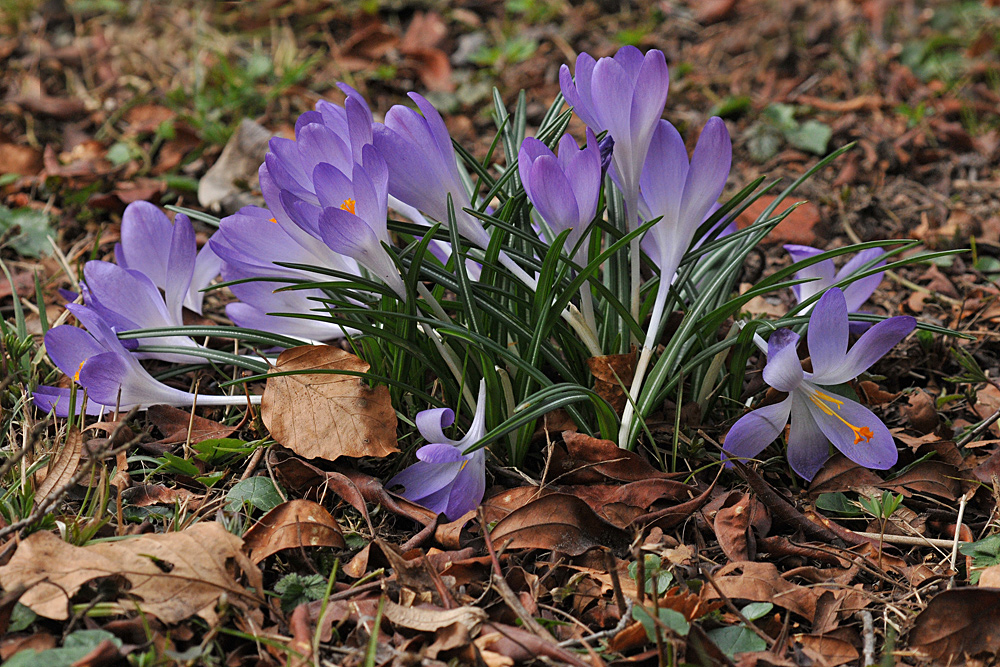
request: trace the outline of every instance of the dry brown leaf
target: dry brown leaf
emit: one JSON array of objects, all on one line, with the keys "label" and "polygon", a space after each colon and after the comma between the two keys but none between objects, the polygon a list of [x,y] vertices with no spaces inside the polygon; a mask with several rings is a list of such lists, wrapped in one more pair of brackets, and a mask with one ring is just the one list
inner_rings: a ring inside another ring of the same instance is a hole
[{"label": "dry brown leaf", "polygon": [[199,496],[184,488],[174,488],[156,484],[147,484],[128,488],[122,491],[122,499],[132,506],[143,507],[160,504],[171,505],[175,503],[182,503],[187,502],[192,509],[200,506],[203,499]]},{"label": "dry brown leaf", "polygon": [[434,632],[455,623],[459,623],[467,628],[472,634],[476,633],[481,625],[488,617],[487,613],[481,608],[470,606],[465,606],[447,610],[442,608],[428,606],[420,607],[408,607],[397,604],[387,599],[383,610],[385,618],[395,625],[424,632]]},{"label": "dry brown leaf", "polygon": [[[167,623],[177,623],[197,613],[213,626],[217,618],[215,607],[220,597],[225,595],[228,602],[245,613],[255,611],[264,601],[259,592],[263,590],[262,573],[241,553],[242,540],[216,522],[203,522],[179,532],[139,536],[119,541],[76,547],[47,532],[34,533],[21,542],[8,564],[0,569],[0,586],[7,591],[22,585],[29,588],[19,601],[40,616],[57,620],[69,619],[69,600],[84,584],[98,578],[123,576],[131,585],[120,606],[122,610],[137,608]],[[248,579],[249,589],[237,582],[227,566],[233,561]]]},{"label": "dry brown leaf", "polygon": [[608,402],[620,416],[627,402],[627,391],[631,384],[634,377],[637,361],[637,354],[634,348],[630,353],[587,358],[587,364],[595,380],[594,385],[594,391]]},{"label": "dry brown leaf", "polygon": [[396,445],[396,415],[391,403],[388,388],[384,386],[369,388],[359,376],[321,372],[331,370],[357,372],[367,372],[369,365],[354,355],[332,346],[303,346],[285,350],[278,358],[274,369],[279,372],[316,370],[320,372],[269,377],[261,404],[262,419],[276,441],[305,458],[334,460],[342,456],[359,457],[383,457],[399,451]]},{"label": "dry brown leaf", "polygon": [[[771,602],[812,622],[815,612],[817,600],[822,591],[793,584],[783,578],[774,564],[762,562],[739,562],[723,566],[715,576],[720,591],[729,598],[757,602]],[[711,587],[707,594],[708,599],[718,599],[720,593]]]},{"label": "dry brown leaf", "polygon": [[630,482],[653,478],[668,478],[672,476],[654,467],[636,453],[619,448],[616,443],[571,431],[564,431],[561,436],[566,447],[565,451],[559,447],[554,448],[546,483],[583,484],[611,481]]},{"label": "dry brown leaf", "polygon": [[246,182],[256,188],[258,181],[258,169],[263,161],[268,149],[268,143],[273,135],[267,129],[250,119],[244,119],[227,143],[218,159],[199,182],[198,189],[198,200],[201,205],[213,211],[234,212],[243,206],[254,202],[245,190]]},{"label": "dry brown leaf", "polygon": [[223,438],[228,437],[236,430],[234,426],[227,426],[218,422],[195,415],[192,420],[191,411],[165,405],[153,405],[147,411],[147,417],[165,437],[153,442],[140,444],[144,448],[161,452],[167,451],[174,445],[187,441],[190,427],[190,442],[195,443],[208,439]]},{"label": "dry brown leaf", "polygon": [[586,502],[578,497],[554,492],[533,501],[516,510],[496,524],[490,535],[499,548],[503,546],[512,549],[547,549],[577,556],[596,546],[605,546],[617,552],[627,550],[630,541],[628,533],[600,518]]},{"label": "dry brown leaf", "polygon": [[35,495],[36,502],[40,502],[48,497],[51,492],[64,486],[69,482],[76,472],[79,466],[83,449],[83,435],[78,429],[74,428],[68,432],[62,449],[57,456],[53,459],[46,475],[38,484]]},{"label": "dry brown leaf", "polygon": [[333,516],[322,506],[312,501],[303,499],[293,499],[279,505],[270,511],[244,534],[244,550],[254,564],[258,564],[267,557],[281,550],[322,546],[342,549],[346,547],[341,530]]},{"label": "dry brown leaf", "polygon": [[824,634],[798,634],[794,636],[796,641],[802,645],[806,655],[818,663],[833,667],[853,662],[860,657],[856,648],[846,640]]},{"label": "dry brown leaf", "polygon": [[972,587],[947,590],[936,595],[916,618],[909,634],[909,647],[920,651],[937,664],[965,664],[965,656],[987,652],[995,654],[1000,648],[1000,589]]}]

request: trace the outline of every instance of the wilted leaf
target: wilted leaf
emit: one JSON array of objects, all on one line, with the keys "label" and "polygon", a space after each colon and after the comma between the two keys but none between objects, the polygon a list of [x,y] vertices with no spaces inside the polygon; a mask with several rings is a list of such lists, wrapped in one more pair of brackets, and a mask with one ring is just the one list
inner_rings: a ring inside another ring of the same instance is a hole
[{"label": "wilted leaf", "polygon": [[216,212],[233,212],[245,205],[254,203],[246,191],[246,183],[256,188],[258,181],[258,170],[267,152],[272,133],[257,123],[249,119],[244,119],[230,138],[218,159],[201,180],[198,186],[198,201],[204,207]]},{"label": "wilted leaf", "polygon": [[139,507],[146,507],[151,505],[162,504],[171,505],[175,503],[188,502],[191,508],[200,506],[202,498],[184,488],[172,488],[157,484],[147,484],[129,488],[122,491],[122,499],[132,506]]},{"label": "wilted leaf", "polygon": [[395,625],[418,631],[432,632],[455,623],[459,623],[467,628],[470,632],[475,633],[488,616],[484,610],[478,607],[465,606],[447,610],[435,607],[406,607],[395,603],[390,600],[386,600],[384,608],[384,617]]},{"label": "wilted leaf", "polygon": [[83,435],[78,429],[74,428],[67,433],[66,440],[62,448],[52,461],[45,476],[38,485],[35,493],[36,503],[48,497],[51,492],[66,485],[75,474],[79,466],[83,449]]},{"label": "wilted leaf", "polygon": [[558,483],[569,484],[584,484],[609,481],[631,482],[654,478],[669,478],[669,475],[654,467],[636,453],[620,448],[613,442],[570,431],[566,431],[561,434],[567,450],[555,447],[550,465],[548,483],[558,478]]},{"label": "wilted leaf", "polygon": [[333,516],[322,506],[310,500],[294,499],[277,506],[263,517],[244,534],[244,549],[254,564],[258,564],[267,557],[282,550],[304,547],[332,547],[341,549],[346,547],[341,530]]},{"label": "wilted leaf", "polygon": [[856,648],[850,643],[842,639],[825,634],[796,634],[794,639],[802,645],[806,655],[818,662],[834,667],[856,661],[860,656]]},{"label": "wilted leaf", "polygon": [[332,346],[303,346],[286,350],[279,356],[275,366],[275,371],[321,371],[313,373],[273,376],[268,379],[261,406],[262,419],[276,441],[305,458],[337,459],[341,456],[362,457],[383,457],[399,451],[396,445],[396,415],[391,403],[388,388],[384,386],[371,388],[358,376],[321,372],[333,370],[363,373],[369,369],[369,365],[354,355]]},{"label": "wilted leaf", "polygon": [[[820,591],[791,583],[783,578],[774,564],[762,562],[738,562],[722,567],[715,576],[719,588],[728,598],[758,602],[770,602],[795,613],[812,622]],[[719,598],[718,592],[711,588],[706,592],[709,599]]]},{"label": "wilted leaf", "polygon": [[595,380],[594,385],[594,391],[611,404],[617,414],[621,415],[627,402],[627,390],[631,385],[635,372],[637,360],[637,354],[634,349],[630,353],[587,358],[587,364]]},{"label": "wilted leaf", "polygon": [[559,493],[554,493],[535,500],[516,510],[496,524],[490,534],[494,542],[512,549],[544,549],[558,551],[573,556],[577,556],[596,546],[606,546],[619,553],[628,548],[630,539],[627,533],[600,518],[586,502],[578,497]]},{"label": "wilted leaf", "polygon": [[153,405],[147,411],[147,417],[163,435],[161,439],[153,442],[140,444],[143,448],[160,453],[169,450],[170,446],[188,441],[189,428],[190,426],[190,442],[194,443],[213,438],[223,438],[228,436],[236,430],[234,426],[229,426],[195,415],[192,420],[191,411],[165,405]]},{"label": "wilted leaf", "polygon": [[[98,578],[122,576],[131,584],[121,608],[134,610],[135,606],[167,623],[175,623],[197,614],[212,624],[216,620],[215,606],[220,596],[225,595],[230,604],[245,612],[255,610],[263,601],[259,592],[263,590],[261,572],[241,553],[242,540],[229,532],[219,523],[203,522],[179,532],[139,536],[120,541],[94,544],[86,547],[76,547],[47,532],[34,533],[21,542],[8,564],[0,569],[0,584],[6,591],[22,585],[28,588],[20,602],[41,616],[58,620],[69,619],[69,599],[86,583]],[[247,578],[252,591],[245,588],[233,578],[228,566],[231,562],[236,564]]]},{"label": "wilted leaf", "polygon": [[927,606],[916,618],[909,634],[909,646],[920,651],[938,664],[964,664],[966,655],[976,655],[982,653],[996,654],[1000,649],[1000,589],[975,587],[943,591],[930,600]]}]

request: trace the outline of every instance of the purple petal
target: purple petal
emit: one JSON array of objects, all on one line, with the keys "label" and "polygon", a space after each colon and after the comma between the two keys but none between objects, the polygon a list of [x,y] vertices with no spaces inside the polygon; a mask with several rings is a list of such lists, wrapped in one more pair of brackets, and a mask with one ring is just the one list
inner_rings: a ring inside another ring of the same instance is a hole
[{"label": "purple petal", "polygon": [[345,210],[326,207],[322,212],[320,229],[323,239],[332,250],[351,257],[380,278],[402,298],[405,299],[406,290],[397,268],[380,243],[377,235],[363,219]]},{"label": "purple petal", "polygon": [[648,214],[650,219],[662,216],[661,224],[671,229],[676,225],[689,169],[687,150],[680,134],[672,124],[665,120],[657,122],[640,179],[643,197],[649,209]]},{"label": "purple petal", "polygon": [[810,317],[807,335],[808,348],[812,363],[814,377],[821,377],[838,367],[843,361],[847,352],[849,332],[848,327],[848,313],[847,304],[843,294],[838,288],[831,288],[817,301]]},{"label": "purple petal", "polygon": [[869,368],[911,332],[916,327],[916,319],[910,316],[896,316],[875,324],[856,342],[839,365],[820,375],[815,373],[811,379],[814,383],[830,385],[840,384],[856,377]]},{"label": "purple petal", "polygon": [[91,335],[83,329],[68,325],[60,325],[49,330],[44,337],[46,351],[53,362],[63,373],[72,378],[78,373],[86,360],[93,356],[104,353],[106,349]]},{"label": "purple petal", "polygon": [[329,163],[319,163],[313,173],[313,180],[316,186],[319,203],[322,208],[332,207],[337,208],[345,204],[346,200],[354,198],[354,184],[349,176]]},{"label": "purple petal", "polygon": [[122,407],[137,405],[168,404],[184,405],[190,403],[192,395],[163,384],[153,378],[137,364],[130,363],[122,356],[129,353],[123,352],[108,352],[88,358],[81,370],[79,383],[88,391],[88,396],[105,405],[115,405],[118,399],[120,389],[120,403]]},{"label": "purple petal", "polygon": [[[641,71],[645,61],[645,58],[642,53],[637,47],[630,45],[626,45],[619,48],[613,58],[622,68],[627,75],[633,86],[638,83],[641,75]],[[663,60],[663,53],[652,49],[646,57],[654,57],[658,53]]]},{"label": "purple petal", "polygon": [[873,469],[887,469],[896,463],[898,455],[892,436],[887,428],[870,410],[847,398],[826,394],[822,388],[809,387],[806,391],[819,392],[814,394],[823,407],[817,405],[804,396],[808,408],[820,429],[830,442],[847,457],[862,466]]},{"label": "purple petal", "polygon": [[170,247],[173,231],[169,218],[156,205],[143,201],[137,201],[128,205],[123,214],[121,228],[121,256],[125,261],[123,265],[140,270],[149,277],[155,285],[162,286],[166,283],[167,260],[165,250]]},{"label": "purple petal", "polygon": [[[792,288],[798,302],[801,302],[826,289],[834,282],[835,267],[832,260],[828,259],[814,264],[808,267],[801,269],[794,274],[795,279],[812,279],[811,282],[796,285]],[[808,246],[790,245],[785,245],[784,249],[788,252],[795,263],[822,253],[823,251]]]},{"label": "purple petal", "polygon": [[[44,413],[54,412],[55,417],[65,418],[69,415],[70,392],[69,388],[38,386],[33,395],[33,400],[37,408]],[[93,400],[88,396],[86,406],[86,415],[97,416],[113,411],[115,406],[105,406]],[[78,415],[83,402],[83,390],[78,390],[76,400],[76,411]]]},{"label": "purple petal", "polygon": [[435,464],[445,464],[465,461],[468,457],[464,456],[461,451],[453,445],[441,442],[428,444],[418,449],[416,453],[417,460]]},{"label": "purple petal", "polygon": [[444,512],[447,507],[449,488],[461,470],[463,462],[458,462],[443,464],[436,464],[419,461],[396,475],[385,484],[386,488],[391,488],[400,484],[404,489],[399,495],[407,499],[420,504],[435,512],[440,513]]},{"label": "purple petal", "polygon": [[792,391],[800,385],[803,379],[803,371],[797,353],[798,335],[788,329],[779,329],[770,335],[768,342],[767,363],[762,373],[764,381],[779,391]]},{"label": "purple petal", "polygon": [[473,454],[464,467],[460,470],[451,486],[448,503],[444,513],[448,520],[453,521],[479,506],[485,493],[485,454],[480,450]]},{"label": "purple petal", "polygon": [[486,432],[485,410],[486,408],[486,386],[485,379],[482,379],[480,383],[476,406],[476,411],[469,429],[465,436],[456,444],[462,450],[474,444],[484,436]]},{"label": "purple petal", "polygon": [[552,152],[544,143],[533,137],[527,137],[523,141],[518,154],[518,168],[519,174],[522,184],[527,183],[530,170],[535,160],[542,156],[547,155],[556,158]]},{"label": "purple petal", "polygon": [[167,310],[160,292],[144,274],[134,270],[127,270],[108,262],[92,261],[85,265],[84,274],[88,289],[101,306],[121,315],[143,328],[178,326],[183,321],[172,316]]},{"label": "purple petal", "polygon": [[792,402],[790,397],[779,403],[758,408],[746,414],[737,421],[725,436],[724,449],[728,456],[748,459],[754,457],[778,438],[788,420]]},{"label": "purple petal", "polygon": [[454,411],[449,408],[436,408],[422,411],[417,414],[415,420],[417,428],[422,437],[430,443],[444,443],[452,445],[456,442],[444,436],[444,429],[454,424],[455,416]]},{"label": "purple petal", "polygon": [[[882,280],[884,273],[881,272],[856,280],[843,289],[849,312],[857,312],[873,293]],[[881,248],[872,248],[859,253],[844,265],[836,275],[833,281],[838,282],[858,271],[867,263],[885,254]],[[884,261],[876,265],[877,266],[884,265]]]},{"label": "purple petal", "polygon": [[[632,135],[630,125],[630,107],[625,101],[631,101],[634,91],[629,77],[621,65],[611,58],[602,58],[597,63],[594,69],[592,81],[595,110],[601,123],[616,140],[616,164],[629,163],[632,155],[631,149]],[[618,160],[619,156],[625,160]]]},{"label": "purple petal", "polygon": [[829,457],[829,442],[816,422],[809,407],[811,402],[797,391],[792,397],[791,419],[787,447],[787,456],[792,469],[804,479],[811,481],[815,475]]},{"label": "purple petal", "polygon": [[561,170],[555,157],[541,156],[533,164],[525,185],[526,192],[541,216],[557,234],[567,229],[575,229],[580,223],[579,213],[571,184]]},{"label": "purple petal", "polygon": [[312,124],[304,127],[298,135],[299,139],[296,143],[301,157],[302,168],[310,184],[309,189],[315,192],[315,186],[311,178],[317,164],[327,163],[341,170],[349,170],[353,162],[353,158],[350,147],[330,128],[324,125]]},{"label": "purple petal", "polygon": [[198,254],[195,262],[189,291],[184,302],[184,306],[201,315],[203,301],[205,294],[201,290],[209,286],[220,272],[222,261],[213,251],[210,244],[206,244]]},{"label": "purple petal", "polygon": [[730,137],[724,121],[717,117],[712,117],[702,131],[691,159],[686,179],[679,217],[681,224],[686,228],[691,227],[690,237],[693,237],[694,231],[702,224],[708,211],[719,199],[727,181],[732,161],[732,147]]}]

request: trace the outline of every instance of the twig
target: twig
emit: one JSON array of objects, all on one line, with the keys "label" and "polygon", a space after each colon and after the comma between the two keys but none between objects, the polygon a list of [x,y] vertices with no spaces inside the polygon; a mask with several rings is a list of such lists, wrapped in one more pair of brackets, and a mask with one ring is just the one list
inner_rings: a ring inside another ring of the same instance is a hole
[{"label": "twig", "polygon": [[956,446],[961,447],[967,444],[980,435],[996,422],[1000,417],[1000,409],[997,409],[991,416],[972,429],[969,433],[963,435],[961,439],[956,442]]},{"label": "twig", "polygon": [[869,533],[867,532],[857,532],[854,534],[875,540],[881,538],[884,543],[908,546],[929,546],[939,548],[952,548],[956,543],[960,545],[967,543],[954,540],[950,540],[917,536]]},{"label": "twig", "polygon": [[861,617],[863,628],[863,656],[862,665],[868,665],[875,664],[875,641],[873,619],[871,612],[867,610],[863,610],[858,613]]},{"label": "twig", "polygon": [[[956,566],[959,549],[959,541],[962,525],[965,510],[968,499],[968,493],[961,495],[958,515],[956,521],[954,540],[950,560],[950,568],[954,573],[956,570]],[[948,589],[953,588],[955,577],[953,573],[948,584]]]},{"label": "twig", "polygon": [[622,590],[617,568],[616,559],[609,549],[604,552],[606,566],[608,570],[612,585],[614,596],[620,615],[625,616],[628,606]]},{"label": "twig", "polygon": [[631,612],[634,604],[630,598],[626,600],[626,611],[622,615],[615,627],[608,630],[601,631],[585,637],[569,639],[559,643],[559,647],[566,648],[579,644],[587,645],[591,643],[599,640],[612,638],[626,628],[632,619]]}]

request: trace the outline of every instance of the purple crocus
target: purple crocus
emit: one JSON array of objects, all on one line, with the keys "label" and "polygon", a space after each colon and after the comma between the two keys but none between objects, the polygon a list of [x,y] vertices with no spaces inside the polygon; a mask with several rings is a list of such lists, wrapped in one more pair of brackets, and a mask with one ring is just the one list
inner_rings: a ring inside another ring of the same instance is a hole
[{"label": "purple crocus", "polygon": [[589,54],[581,53],[576,60],[575,81],[566,65],[560,67],[560,88],[567,102],[584,122],[596,132],[607,130],[614,142],[612,176],[624,195],[631,229],[636,223],[639,179],[656,125],[664,110],[669,84],[669,74],[664,54],[655,48],[644,55],[635,46],[622,46],[613,58],[607,57],[596,61]]},{"label": "purple crocus", "polygon": [[[88,392],[88,414],[114,411],[116,402],[122,410],[159,404],[182,406],[192,405],[196,395],[164,385],[152,377],[118,339],[115,333],[96,311],[85,306],[70,304],[66,306],[87,330],[67,325],[53,327],[45,335],[46,350],[56,366]],[[46,412],[54,410],[57,416],[66,417],[69,411],[70,388],[39,386],[33,396],[37,407]],[[198,405],[236,405],[245,403],[245,397],[198,395]],[[77,407],[82,403],[82,392]]]},{"label": "purple crocus", "polygon": [[315,299],[327,296],[319,289],[274,292],[292,282],[329,280],[329,276],[278,266],[274,262],[315,266],[353,274],[359,274],[357,262],[336,252],[324,243],[301,230],[295,235],[289,234],[286,226],[279,225],[269,210],[256,207],[245,207],[235,214],[222,219],[219,230],[209,242],[222,260],[222,276],[225,281],[272,277],[274,281],[259,280],[231,285],[230,289],[241,302],[228,304],[226,308],[227,315],[238,326],[312,340],[327,340],[343,337],[344,333],[339,325],[317,320],[274,316],[268,313],[305,313],[320,306]]},{"label": "purple crocus", "polygon": [[120,242],[115,247],[115,260],[120,267],[141,272],[158,288],[164,291],[169,312],[180,313],[181,305],[201,315],[204,295],[203,291],[219,273],[220,261],[207,245],[198,253],[192,222],[185,214],[177,214],[173,222],[155,205],[144,201],[136,201],[127,206],[122,217]]},{"label": "purple crocus", "polygon": [[455,520],[479,506],[485,491],[485,452],[481,448],[470,454],[463,454],[464,450],[482,438],[486,431],[485,416],[486,388],[483,380],[480,385],[475,414],[471,426],[463,438],[456,441],[446,437],[442,430],[454,424],[454,412],[448,408],[424,410],[416,415],[416,423],[419,433],[430,443],[417,450],[416,455],[419,461],[400,472],[387,483],[387,487],[400,486],[404,487],[400,495],[439,514],[443,513],[448,520]]},{"label": "purple crocus", "polygon": [[459,172],[455,151],[443,119],[431,103],[417,93],[410,93],[409,97],[415,102],[421,113],[400,105],[393,106],[386,114],[384,124],[374,124],[372,141],[389,165],[389,194],[444,224],[449,224],[447,200],[451,194],[459,234],[484,250],[489,245],[490,237],[477,219],[462,210],[471,207],[471,202]]},{"label": "purple crocus", "polygon": [[[319,163],[314,170],[313,180],[321,208],[318,227],[323,241],[333,250],[352,258],[386,283],[400,298],[405,300],[406,290],[397,268],[384,246],[390,245],[387,227],[387,200],[388,168],[385,161],[372,145],[364,145],[362,164],[354,164],[349,177],[342,171],[327,163]],[[296,212],[306,216],[312,208],[302,204],[296,207]]]},{"label": "purple crocus", "polygon": [[820,298],[810,316],[807,337],[813,372],[803,371],[797,352],[799,336],[787,328],[773,332],[767,343],[767,362],[762,377],[772,387],[790,395],[781,402],[756,409],[740,418],[728,432],[723,447],[728,457],[753,458],[779,436],[790,417],[791,425],[787,440],[789,461],[794,471],[806,480],[811,480],[829,457],[829,442],[851,460],[867,468],[888,469],[897,461],[897,452],[891,435],[886,426],[868,409],[825,388],[847,382],[866,370],[914,329],[916,322],[912,316],[893,317],[873,325],[848,351],[848,307],[843,291],[832,287]]},{"label": "purple crocus", "polygon": [[559,142],[558,157],[542,142],[534,138],[525,138],[518,154],[518,171],[527,196],[541,217],[557,235],[566,230],[571,230],[565,247],[571,249],[576,247],[588,225],[595,216],[601,187],[601,155],[594,131],[587,129],[587,146],[581,150],[572,136],[565,133]]},{"label": "purple crocus", "polygon": [[[866,264],[884,255],[882,248],[870,248],[860,252],[845,264],[837,271],[832,259],[822,260],[795,273],[795,279],[812,279],[808,281],[791,287],[799,304],[857,272]],[[857,312],[873,293],[881,282],[884,272],[879,272],[854,281],[842,289],[847,302],[848,312]],[[823,253],[821,249],[800,245],[785,245],[784,248],[792,258],[793,262],[798,262]],[[879,262],[873,266],[882,266],[885,262]]]}]

